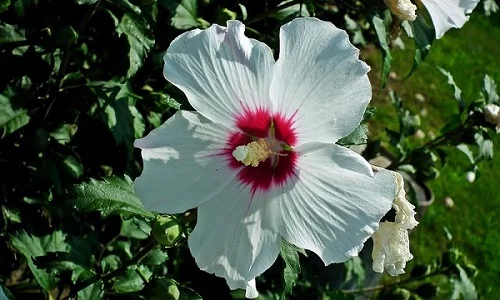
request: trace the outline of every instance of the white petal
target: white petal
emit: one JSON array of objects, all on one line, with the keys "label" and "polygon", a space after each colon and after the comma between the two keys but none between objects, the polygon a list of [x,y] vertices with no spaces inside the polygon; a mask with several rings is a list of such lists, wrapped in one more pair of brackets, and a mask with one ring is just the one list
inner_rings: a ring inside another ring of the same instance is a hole
[{"label": "white petal", "polygon": [[313,18],[298,18],[281,27],[280,34],[280,56],[276,63],[271,88],[271,99],[273,103],[274,111],[288,117],[293,117],[298,136],[298,144],[309,142],[326,142],[333,143],[352,132],[360,122],[366,107],[371,98],[371,87],[367,74],[369,67],[363,62],[358,59],[359,50],[354,47],[349,41],[347,33],[330,23]]},{"label": "white petal", "polygon": [[227,28],[215,25],[203,31],[195,30],[184,33],[175,39],[171,44],[164,58],[164,77],[182,90],[186,95],[190,104],[205,117],[217,123],[229,126],[233,125],[236,114],[246,108],[253,109],[258,108],[269,108],[269,85],[271,80],[274,62],[271,50],[267,45],[244,36],[244,25],[238,21],[228,21]]},{"label": "white petal", "polygon": [[225,139],[229,134],[227,129],[210,121],[197,113],[185,111],[179,111],[160,127],[154,130],[147,136],[135,142],[135,147],[141,148],[144,165],[143,173],[136,179],[135,184],[136,191],[147,209],[169,213],[179,213],[199,205],[224,188],[235,177],[235,173],[228,168],[224,156],[218,155],[225,146]]},{"label": "white petal", "polygon": [[247,283],[247,284],[245,296],[246,298],[251,299],[257,298],[259,294],[256,288],[256,284],[255,279],[251,280]]},{"label": "white petal", "polygon": [[238,181],[234,181],[218,194],[208,201],[199,206],[197,223],[195,228],[189,237],[189,247],[200,269],[224,278],[231,289],[247,289],[248,295],[255,295],[251,289],[251,281],[261,274],[273,264],[279,253],[281,240],[271,222],[279,218],[277,205],[267,199],[250,197],[250,188],[241,186]]},{"label": "white petal", "polygon": [[283,189],[283,193],[276,196],[281,208],[282,222],[280,231],[284,239],[301,248],[309,249],[319,255],[325,264],[344,262],[353,256],[357,255],[364,243],[377,229],[380,220],[390,209],[395,193],[395,183],[394,178],[389,172],[381,171],[374,175],[370,165],[361,156],[346,148],[329,144],[309,143],[295,149],[300,153],[298,163],[299,179],[286,185]]},{"label": "white petal", "polygon": [[474,7],[478,4],[478,0],[422,0],[423,3],[431,16],[432,21],[434,25],[437,39],[441,38],[445,32],[452,28],[461,28],[469,18],[464,14],[471,12]]}]

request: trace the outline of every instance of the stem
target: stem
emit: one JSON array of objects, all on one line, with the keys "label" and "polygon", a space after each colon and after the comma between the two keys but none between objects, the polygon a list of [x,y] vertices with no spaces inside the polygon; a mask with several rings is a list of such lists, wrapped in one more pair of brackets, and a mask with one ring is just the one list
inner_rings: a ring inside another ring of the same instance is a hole
[{"label": "stem", "polygon": [[446,273],[449,269],[450,268],[444,268],[440,270],[437,270],[428,274],[415,278],[409,278],[405,280],[384,285],[380,285],[361,289],[347,290],[341,290],[341,292],[348,294],[362,293],[380,290],[390,287],[409,283],[419,281],[432,276],[439,275]]},{"label": "stem", "polygon": [[[57,99],[58,94],[62,84],[62,80],[66,73],[67,68],[69,65],[70,61],[69,44],[64,51],[63,59],[60,67],[57,74],[55,88],[55,95],[49,106],[46,111],[44,117],[42,121],[42,127],[45,121],[49,114],[54,104]],[[95,12],[101,4],[102,0],[98,0],[93,7],[89,9],[87,13],[83,18],[79,25],[76,29],[78,35],[83,31],[88,24]]]},{"label": "stem", "polygon": [[14,41],[4,42],[0,44],[0,50],[7,50],[14,49],[18,47],[27,46],[31,45],[31,42],[27,40],[22,40],[18,41]]},{"label": "stem", "polygon": [[251,24],[266,18],[275,13],[281,10],[292,6],[298,4],[302,4],[303,0],[294,0],[281,5],[276,7],[272,9],[266,11],[260,14],[259,14],[252,18],[247,20],[245,23],[247,24]]},{"label": "stem", "polygon": [[102,276],[100,275],[96,275],[74,286],[73,291],[75,294],[79,291],[101,280],[104,281],[108,281],[119,275],[123,272],[127,270],[131,266],[137,264],[149,254],[152,250],[156,248],[159,244],[152,240],[133,257],[129,261],[118,268]]},{"label": "stem", "polygon": [[431,150],[444,144],[451,138],[458,134],[461,134],[470,122],[469,117],[466,121],[454,129],[449,131],[434,139],[421,146],[414,149],[406,156],[399,160],[393,162],[386,168],[392,170],[393,170],[402,165],[410,161],[413,154],[423,150],[427,149]]}]

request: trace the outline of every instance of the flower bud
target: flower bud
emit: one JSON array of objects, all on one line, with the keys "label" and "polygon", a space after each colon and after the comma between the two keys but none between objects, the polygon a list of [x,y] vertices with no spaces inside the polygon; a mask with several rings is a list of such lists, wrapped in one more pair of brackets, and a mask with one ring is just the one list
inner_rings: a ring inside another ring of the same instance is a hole
[{"label": "flower bud", "polygon": [[500,132],[500,107],[497,105],[493,104],[489,104],[485,106],[484,111],[484,116],[486,121],[491,124],[495,125],[497,133]]},{"label": "flower bud", "polygon": [[174,245],[181,237],[182,229],[180,225],[175,218],[167,216],[165,217],[161,217],[155,220],[152,226],[151,234],[154,239],[160,244],[164,246],[170,247]]},{"label": "flower bud", "polygon": [[146,292],[147,299],[156,300],[176,300],[180,299],[180,292],[176,282],[173,280],[166,278],[158,278],[149,283],[145,290]]},{"label": "flower bud", "polygon": [[403,20],[413,21],[417,18],[415,13],[417,8],[410,0],[384,0],[384,1],[389,8],[393,14],[397,16]]},{"label": "flower bud", "polygon": [[476,177],[475,173],[471,171],[468,171],[466,174],[466,178],[469,183],[473,183],[475,181],[475,177]]}]

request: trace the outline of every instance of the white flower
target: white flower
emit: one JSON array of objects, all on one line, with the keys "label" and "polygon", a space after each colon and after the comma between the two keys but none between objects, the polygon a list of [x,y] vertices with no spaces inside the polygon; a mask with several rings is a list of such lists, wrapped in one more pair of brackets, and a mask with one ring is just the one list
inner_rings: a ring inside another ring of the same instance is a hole
[{"label": "white flower", "polygon": [[398,172],[391,172],[394,174],[397,187],[397,193],[393,204],[393,208],[396,212],[394,223],[389,221],[381,222],[379,228],[372,237],[374,243],[372,255],[373,262],[372,269],[376,272],[382,273],[384,270],[393,276],[403,274],[407,261],[411,260],[414,256],[410,253],[409,244],[409,239],[408,230],[413,229],[418,223],[415,219],[415,214],[414,207],[406,198],[406,193],[404,189],[404,179]]},{"label": "white flower", "polygon": [[420,0],[425,6],[431,17],[434,26],[437,40],[443,36],[445,32],[452,28],[461,28],[469,18],[468,14],[470,14],[479,2],[479,0]]},{"label": "white flower", "polygon": [[384,1],[391,11],[394,14],[403,20],[414,21],[416,18],[416,14],[417,6],[413,4],[410,0],[384,0]]},{"label": "white flower", "polygon": [[497,133],[500,133],[500,108],[498,105],[492,104],[487,104],[484,109],[484,116],[486,121],[491,124],[495,125]]},{"label": "white flower", "polygon": [[359,124],[371,96],[371,87],[367,75],[369,67],[358,59],[359,51],[350,44],[347,34],[330,23],[313,18],[301,18],[284,25],[280,31],[280,58],[275,62],[270,48],[261,42],[245,37],[243,23],[228,20],[227,28],[215,25],[205,30],[192,30],[177,37],[166,51],[164,74],[166,78],[185,93],[189,102],[198,112],[179,111],[164,124],[142,139],[136,141],[135,146],[141,148],[144,165],[144,172],[136,181],[136,190],[147,208],[165,213],[180,213],[198,207],[197,223],[187,242],[199,268],[225,278],[231,289],[247,289],[247,297],[256,297],[255,278],[271,266],[278,256],[282,239],[301,248],[313,251],[327,264],[342,262],[358,254],[364,243],[378,227],[379,220],[390,210],[395,191],[393,176],[388,171],[374,174],[369,164],[359,155],[334,143],[354,130]]}]

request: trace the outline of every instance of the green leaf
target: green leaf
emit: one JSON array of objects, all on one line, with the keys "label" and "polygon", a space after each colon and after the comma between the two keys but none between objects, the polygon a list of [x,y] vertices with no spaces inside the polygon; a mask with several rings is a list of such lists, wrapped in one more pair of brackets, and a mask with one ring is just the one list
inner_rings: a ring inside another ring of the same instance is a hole
[{"label": "green leaf", "polygon": [[2,205],[1,208],[1,210],[5,219],[8,220],[13,223],[21,223],[20,211],[19,210],[15,208],[11,208],[4,205]]},{"label": "green leaf", "polygon": [[[274,14],[272,16],[277,19],[280,20],[284,20],[289,18],[290,17],[309,17],[310,15],[306,5],[298,3],[279,10]],[[292,1],[293,0],[285,0],[287,1],[282,1],[277,8],[279,9],[279,7]]]},{"label": "green leaf", "polygon": [[136,14],[124,14],[116,31],[120,34],[125,34],[130,45],[129,60],[129,68],[126,76],[129,78],[135,75],[138,70],[143,64],[151,48],[154,44],[154,40],[152,36],[152,31],[144,20],[139,18]]},{"label": "green leaf", "polygon": [[413,37],[415,42],[415,47],[414,62],[410,71],[407,77],[411,76],[411,75],[424,60],[429,53],[433,42],[435,39],[435,33],[433,25],[429,25],[426,21],[424,17],[418,9],[417,12],[417,16],[416,20],[410,23],[411,28]]},{"label": "green leaf", "polygon": [[101,265],[103,272],[107,273],[116,269],[121,265],[121,260],[119,256],[117,255],[112,254],[105,257],[101,261]]},{"label": "green leaf", "polygon": [[361,287],[365,279],[365,271],[363,267],[361,259],[357,256],[356,256],[344,263],[346,269],[346,273],[344,282],[347,283],[352,281],[356,281],[357,286]]},{"label": "green leaf", "polygon": [[9,89],[0,95],[0,130],[4,130],[3,131],[2,137],[15,131],[21,128],[30,122],[30,117],[27,109],[22,106],[22,99],[14,96],[14,92]]},{"label": "green leaf", "polygon": [[118,277],[114,283],[112,288],[118,293],[127,293],[139,291],[144,288],[144,281],[138,273],[137,269],[133,270],[129,269],[123,275]]},{"label": "green leaf", "polygon": [[456,146],[456,148],[466,155],[469,160],[469,161],[473,166],[475,163],[475,161],[473,153],[468,146],[469,145],[464,144],[460,144]]},{"label": "green leaf", "polygon": [[196,27],[200,25],[197,14],[198,9],[197,4],[197,0],[181,0],[183,1],[175,0],[160,0],[159,3],[171,11],[174,15],[171,19],[171,25],[178,29],[184,30]]},{"label": "green leaf", "polygon": [[11,3],[11,1],[9,0],[0,0],[0,13],[7,11]]},{"label": "green leaf", "polygon": [[78,127],[74,124],[62,124],[49,134],[52,138],[53,138],[59,143],[63,145],[64,145],[70,142],[71,138],[75,135]]},{"label": "green leaf", "polygon": [[386,29],[386,25],[384,21],[378,16],[374,14],[372,21],[378,40],[382,49],[382,60],[383,64],[382,69],[381,87],[384,88],[387,82],[391,67],[392,59],[388,41],[388,37]]},{"label": "green leaf", "polygon": [[12,5],[14,8],[14,10],[19,17],[26,17],[27,11],[29,11],[32,7],[33,6],[35,1],[29,0],[12,0]]},{"label": "green leaf", "polygon": [[164,251],[159,248],[156,248],[150,252],[141,262],[141,264],[154,266],[163,264],[166,262],[168,258],[168,254]]},{"label": "green leaf", "polygon": [[285,267],[283,271],[283,289],[280,298],[282,299],[286,299],[287,295],[291,294],[293,288],[297,282],[298,276],[300,272],[300,266],[299,255],[296,247],[284,241],[281,244],[281,249],[280,254],[285,264]]},{"label": "green leaf", "polygon": [[57,286],[58,279],[53,275],[48,273],[44,270],[37,268],[33,261],[33,257],[42,256],[50,252],[66,251],[69,248],[65,241],[65,237],[62,231],[54,231],[52,234],[40,237],[30,235],[24,231],[23,231],[11,236],[11,245],[25,256],[27,263],[35,278],[43,289],[48,292]]},{"label": "green leaf", "polygon": [[486,139],[479,133],[475,133],[475,138],[476,142],[479,147],[479,155],[478,159],[486,158],[487,159],[492,159],[494,154],[492,141],[490,139]]},{"label": "green leaf", "polygon": [[77,295],[78,296],[78,300],[99,300],[103,299],[104,291],[104,285],[102,281],[98,281],[89,286],[84,289],[79,291]]},{"label": "green leaf", "polygon": [[356,129],[347,136],[339,140],[337,143],[344,146],[357,145],[366,144],[368,140],[368,135],[367,137],[368,130],[368,126],[365,124],[360,124]]},{"label": "green leaf", "polygon": [[132,219],[124,220],[122,223],[121,229],[120,231],[120,235],[137,239],[146,239],[148,238],[151,231],[151,226],[147,223],[137,218],[130,218]]},{"label": "green leaf", "polygon": [[0,286],[0,299],[3,300],[15,300],[14,296],[13,296],[5,286],[1,285]]},{"label": "green leaf", "polygon": [[455,279],[454,282],[455,283],[454,288],[454,292],[452,296],[451,295],[451,299],[460,299],[459,295],[463,295],[463,299],[470,300],[477,300],[477,293],[474,285],[468,277],[466,272],[465,271],[461,266],[457,264],[456,266],[459,271],[459,279]]},{"label": "green leaf", "polygon": [[446,71],[446,70],[439,67],[438,68],[443,75],[445,75],[448,81],[446,82],[453,88],[454,92],[454,96],[457,101],[459,105],[459,112],[460,114],[464,111],[465,107],[465,103],[461,96],[462,92],[460,88],[458,87],[454,81],[454,79],[450,72]]},{"label": "green leaf", "polygon": [[489,75],[485,75],[484,79],[483,92],[485,95],[488,103],[496,103],[500,102],[500,98],[497,92],[497,86],[495,82]]},{"label": "green leaf", "polygon": [[131,179],[127,176],[123,178],[116,176],[103,178],[103,181],[92,179],[88,182],[76,185],[69,189],[67,196],[71,204],[78,210],[83,212],[96,211],[100,211],[104,216],[115,213],[121,213],[129,215],[141,215],[148,218],[153,218],[154,216],[151,212],[146,210],[134,191]]},{"label": "green leaf", "polygon": [[90,5],[95,3],[99,0],[75,0],[76,3],[80,5]]},{"label": "green leaf", "polygon": [[145,126],[144,119],[140,112],[139,112],[135,106],[129,105],[129,110],[133,118],[134,135],[135,139],[137,139],[143,137],[145,130]]},{"label": "green leaf", "polygon": [[14,42],[21,41],[25,40],[24,30],[20,30],[15,26],[5,23],[1,22],[3,23],[0,23],[0,44],[10,42]]}]

